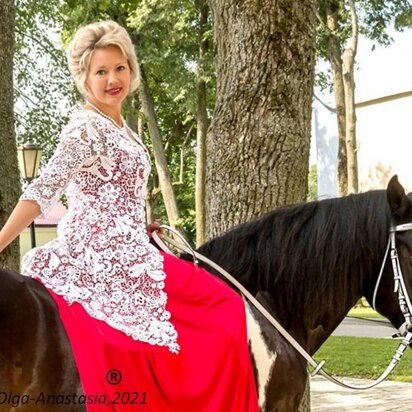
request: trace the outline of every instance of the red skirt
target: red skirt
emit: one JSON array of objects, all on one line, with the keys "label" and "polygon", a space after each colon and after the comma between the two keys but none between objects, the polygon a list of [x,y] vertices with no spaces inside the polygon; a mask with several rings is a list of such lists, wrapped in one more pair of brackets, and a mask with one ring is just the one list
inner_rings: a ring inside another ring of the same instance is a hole
[{"label": "red skirt", "polygon": [[171,320],[178,333],[178,342],[181,348],[179,354],[172,354],[167,347],[154,346],[133,339],[103,322],[91,317],[78,302],[69,306],[62,296],[49,291],[58,306],[61,318],[71,344],[85,395],[79,401],[86,404],[88,412],[106,411],[201,412],[259,412],[255,382],[248,349],[244,301],[241,297],[220,280],[204,270],[170,255],[164,254],[165,290],[168,296],[167,310],[172,314]]}]

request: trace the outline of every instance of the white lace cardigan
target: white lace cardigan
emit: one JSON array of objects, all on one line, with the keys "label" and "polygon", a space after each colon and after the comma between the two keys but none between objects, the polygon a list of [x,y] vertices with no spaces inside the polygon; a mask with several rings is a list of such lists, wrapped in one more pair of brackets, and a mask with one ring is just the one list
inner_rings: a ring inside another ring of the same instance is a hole
[{"label": "white lace cardigan", "polygon": [[147,180],[150,172],[150,161],[146,149],[138,136],[129,129],[116,127],[111,121],[92,111],[80,110],[74,114],[62,133],[56,151],[38,178],[33,181],[21,196],[22,200],[36,200],[43,213],[58,201],[64,190],[68,199],[68,212],[59,223],[57,238],[43,246],[31,250],[23,257],[22,272],[26,275],[38,278],[49,288],[66,299],[70,303],[79,302],[91,316],[104,321],[135,339],[154,345],[166,346],[173,352],[178,353],[177,333],[170,320],[170,313],[165,309],[167,297],[163,290],[165,277],[162,255],[149,243],[145,223],[145,201]]}]

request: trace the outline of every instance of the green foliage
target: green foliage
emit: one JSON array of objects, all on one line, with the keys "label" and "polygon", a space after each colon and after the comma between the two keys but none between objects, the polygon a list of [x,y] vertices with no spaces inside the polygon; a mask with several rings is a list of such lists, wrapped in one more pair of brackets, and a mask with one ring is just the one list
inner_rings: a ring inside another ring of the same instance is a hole
[{"label": "green foliage", "polygon": [[[381,45],[389,45],[392,40],[389,34],[389,29],[393,27],[395,30],[400,31],[412,27],[412,0],[358,0],[355,4],[358,16],[359,33],[369,39]],[[341,49],[342,54],[348,40],[351,36],[352,30],[350,16],[346,1],[342,0],[318,0],[317,5],[319,18],[324,22],[326,21],[326,5],[329,4],[331,9],[335,12],[338,18],[337,28],[335,34],[340,41]],[[317,55],[319,60],[329,61],[328,40],[331,32],[322,24],[318,20],[317,33]],[[317,85],[323,89],[331,86],[330,72],[328,73],[318,73],[316,77]]]},{"label": "green foliage", "polygon": [[[326,2],[331,4],[331,9],[337,14],[337,28],[334,34],[341,40],[342,44],[351,36],[351,27],[350,16],[345,6],[345,0],[318,0],[317,2],[318,14],[324,24],[326,21]],[[318,57],[327,60],[329,56],[328,51],[328,43],[329,31],[325,26],[318,21],[316,43]]]},{"label": "green foliage", "polygon": [[307,201],[312,201],[316,200],[318,196],[317,181],[317,165],[312,165],[309,170],[308,181],[308,188]]},{"label": "green foliage", "polygon": [[31,140],[43,146],[45,154],[44,161],[50,157],[56,143],[56,139],[67,120],[67,113],[64,103],[73,104],[73,87],[68,70],[64,52],[58,41],[59,16],[56,12],[58,5],[57,1],[39,2],[31,0],[18,0],[16,4],[16,48],[14,66],[15,92],[16,135],[18,144]]},{"label": "green foliage", "polygon": [[378,44],[387,45],[392,41],[386,30],[393,25],[396,30],[401,30],[412,26],[412,2],[409,0],[359,0],[360,14],[359,12],[360,20],[361,33],[372,40],[376,40]]},{"label": "green foliage", "polygon": [[[195,208],[194,204],[195,182],[196,134],[197,98],[196,86],[199,77],[198,54],[200,38],[199,32],[198,11],[194,2],[189,3],[183,0],[144,0],[127,16],[127,26],[137,34],[137,51],[140,62],[144,69],[154,102],[162,137],[166,150],[167,161],[172,174],[173,182],[178,182],[175,187],[178,204],[182,219],[182,227],[190,239],[194,239],[195,229]],[[215,97],[215,81],[213,61],[210,53],[205,60],[203,71],[208,90],[208,109],[212,113]],[[181,150],[184,150],[183,181],[180,183]],[[158,204],[157,211],[162,220],[167,221],[163,206]],[[206,39],[210,40],[212,32],[210,26],[205,35]]]}]

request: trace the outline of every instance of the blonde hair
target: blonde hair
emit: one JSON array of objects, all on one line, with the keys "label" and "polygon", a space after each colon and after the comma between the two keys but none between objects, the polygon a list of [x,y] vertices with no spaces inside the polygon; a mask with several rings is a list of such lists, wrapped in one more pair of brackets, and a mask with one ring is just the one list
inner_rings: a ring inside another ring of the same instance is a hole
[{"label": "blonde hair", "polygon": [[140,81],[140,73],[134,46],[129,35],[125,29],[117,23],[111,20],[107,20],[90,24],[80,28],[75,34],[68,48],[68,61],[69,69],[76,83],[77,87],[84,97],[88,94],[85,85],[86,79],[89,71],[90,61],[94,50],[105,48],[109,46],[117,46],[127,59],[131,72],[130,88],[129,93],[133,92],[138,88]]}]

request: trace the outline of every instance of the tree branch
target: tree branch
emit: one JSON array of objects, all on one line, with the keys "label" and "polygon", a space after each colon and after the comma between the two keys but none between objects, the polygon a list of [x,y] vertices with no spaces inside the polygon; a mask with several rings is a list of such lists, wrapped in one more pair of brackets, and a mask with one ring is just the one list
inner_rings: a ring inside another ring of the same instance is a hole
[{"label": "tree branch", "polygon": [[355,4],[355,0],[348,0],[350,10],[352,26],[351,47],[353,51],[353,57],[355,56],[357,51],[358,35],[359,30],[358,23],[358,19]]},{"label": "tree branch", "polygon": [[[41,42],[39,39],[32,36],[26,32],[23,32],[17,28],[16,29],[16,33],[24,37],[30,38],[33,42],[37,44],[43,50],[48,54],[55,59],[55,61],[59,63],[63,63],[62,60],[62,56],[58,56],[58,53],[59,49],[55,47],[55,45],[48,39],[44,36],[42,37]],[[44,42],[45,44],[42,43]]]},{"label": "tree branch", "polygon": [[[38,103],[34,102],[31,98],[24,93],[17,87],[15,86],[14,88],[21,97],[32,104],[34,107],[38,106]],[[26,105],[29,106],[27,103],[26,101]]]},{"label": "tree branch", "polygon": [[194,125],[195,124],[192,124],[189,129],[183,141],[180,152],[180,166],[179,179],[179,183],[183,183],[183,178],[184,160],[184,153],[186,144],[189,137],[193,129]]},{"label": "tree branch", "polygon": [[320,12],[316,11],[316,16],[318,21],[321,25],[324,30],[330,33],[332,33],[331,31],[325,22],[322,18],[322,16],[318,13]]}]

